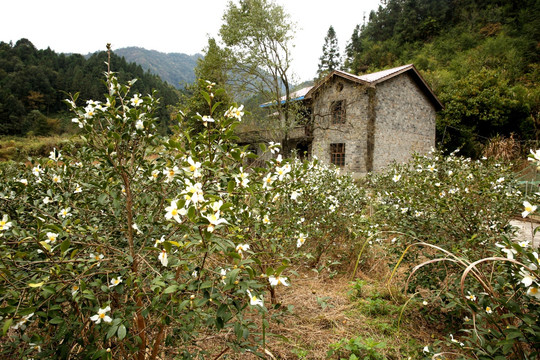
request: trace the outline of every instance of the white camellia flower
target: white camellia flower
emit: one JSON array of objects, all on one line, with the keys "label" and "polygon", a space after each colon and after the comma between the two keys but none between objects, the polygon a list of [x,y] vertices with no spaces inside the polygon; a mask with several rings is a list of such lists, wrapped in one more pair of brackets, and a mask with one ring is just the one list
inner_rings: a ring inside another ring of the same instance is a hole
[{"label": "white camellia flower", "polygon": [[116,278],[111,279],[109,287],[110,288],[118,286],[123,280],[122,281],[121,276],[119,276]]},{"label": "white camellia flower", "polygon": [[536,286],[530,286],[527,291],[527,294],[536,298],[536,299],[540,299],[540,291],[538,287]]},{"label": "white camellia flower", "polygon": [[241,107],[235,107],[231,106],[225,113],[224,116],[230,118],[236,118],[240,122],[244,114],[244,112],[242,111],[244,107],[244,105],[239,106]]},{"label": "white camellia flower", "polygon": [[20,328],[24,328],[25,326],[25,325],[34,314],[35,313],[33,313],[23,316],[21,320],[12,327],[12,328],[16,330]]},{"label": "white camellia flower", "polygon": [[265,224],[269,224],[270,222],[269,216],[266,214],[265,214],[262,221]]},{"label": "white camellia flower", "polygon": [[537,208],[537,206],[536,205],[532,205],[527,201],[525,201],[523,202],[524,210],[522,213],[522,217],[524,218],[528,216],[530,214],[534,212]]},{"label": "white camellia flower", "polygon": [[95,322],[95,324],[100,324],[102,320],[103,321],[107,323],[108,323],[112,322],[112,318],[105,314],[110,311],[111,311],[110,305],[105,308],[101,309],[101,307],[98,311],[98,314],[94,315],[90,317],[90,320]]},{"label": "white camellia flower", "polygon": [[92,254],[94,253],[90,254],[90,259],[94,261],[99,261],[103,259],[104,257],[104,255],[102,254]]},{"label": "white camellia flower", "polygon": [[136,223],[133,223],[132,225],[132,229],[136,231],[139,234],[143,234],[143,232],[141,231]]},{"label": "white camellia flower", "polygon": [[520,272],[521,277],[522,275],[522,280],[520,281],[525,287],[529,287],[533,284],[534,278],[529,272],[524,269],[523,268]]},{"label": "white camellia flower", "polygon": [[63,210],[62,208],[58,214],[58,216],[64,218],[65,220],[65,218],[73,215],[70,212],[71,208],[64,208]]},{"label": "white camellia flower", "polygon": [[161,238],[155,241],[154,247],[157,247],[165,241],[165,236],[163,235],[162,234]]},{"label": "white camellia flower", "polygon": [[495,245],[500,248],[501,248],[501,251],[505,253],[508,259],[514,259],[514,254],[518,254],[516,250],[512,248],[508,248],[504,245],[497,243]]},{"label": "white camellia flower", "polygon": [[240,173],[234,176],[234,178],[237,184],[244,188],[247,187],[248,182],[249,184],[248,174],[244,172],[242,167],[240,167]]},{"label": "white camellia flower", "polygon": [[284,285],[285,286],[289,286],[290,284],[287,279],[287,278],[280,276],[276,278],[274,275],[270,275],[268,279],[271,286],[276,286],[280,284]]},{"label": "white camellia flower", "polygon": [[61,178],[60,176],[55,174],[54,176],[53,174],[52,181],[55,183],[61,183]]},{"label": "white camellia flower", "polygon": [[179,223],[183,222],[182,221],[180,217],[181,214],[183,216],[187,214],[187,210],[184,208],[178,209],[177,204],[177,200],[172,200],[170,206],[165,208],[166,214],[165,213],[165,218],[169,220],[172,219],[176,220]]},{"label": "white camellia flower", "polygon": [[47,232],[46,237],[47,235],[47,240],[45,240],[45,243],[50,244],[55,243],[58,236],[58,234],[51,232]]},{"label": "white camellia flower", "polygon": [[215,120],[211,117],[206,115],[204,116],[200,115],[197,111],[197,115],[202,118],[203,124],[206,128],[208,126],[208,122],[215,122]]},{"label": "white camellia flower", "polygon": [[287,173],[291,171],[291,169],[290,165],[287,164],[282,167],[277,167],[276,170],[276,175],[279,180],[282,181],[284,177]]},{"label": "white camellia flower", "polygon": [[250,299],[250,305],[255,306],[264,306],[264,304],[262,298],[259,298],[251,293],[251,292],[248,288],[247,293]]},{"label": "white camellia flower", "polygon": [[300,233],[297,240],[297,248],[301,247],[305,242],[307,238],[307,235]]},{"label": "white camellia flower", "polygon": [[168,264],[168,258],[167,253],[165,249],[164,248],[158,256],[158,259],[165,268]]},{"label": "white camellia flower", "polygon": [[142,95],[136,93],[130,101],[131,105],[135,107],[137,107],[142,103],[142,99],[139,97]]},{"label": "white camellia flower", "polygon": [[10,228],[12,226],[12,222],[8,221],[9,219],[7,214],[4,214],[1,221],[0,222],[0,231],[6,230]]},{"label": "white camellia flower", "polygon": [[291,200],[296,201],[297,201],[298,197],[302,194],[302,191],[300,190],[293,190],[291,193],[291,197],[290,195]]},{"label": "white camellia flower", "polygon": [[50,153],[49,158],[54,161],[57,161],[62,157],[59,151],[55,150],[57,149],[55,147]]},{"label": "white camellia flower", "polygon": [[37,177],[38,177],[43,173],[43,169],[39,166],[41,165],[38,165],[32,168],[32,173]]},{"label": "white camellia flower", "polygon": [[196,162],[189,156],[187,160],[189,164],[189,166],[183,169],[191,173],[194,178],[201,177],[202,175],[201,170],[200,172],[201,164],[200,162]]},{"label": "white camellia flower", "polygon": [[82,188],[79,184],[75,184],[75,188],[74,193],[80,193],[82,192]]},{"label": "white camellia flower", "polygon": [[137,120],[135,124],[135,128],[138,130],[144,130],[144,125],[143,121],[139,119],[140,120]]},{"label": "white camellia flower", "polygon": [[163,174],[167,177],[166,178],[165,182],[168,183],[173,181],[175,175],[179,173],[180,171],[178,167],[176,166],[172,167],[174,168],[165,168],[167,169],[163,170]]},{"label": "white camellia flower", "polygon": [[399,174],[395,174],[392,179],[394,182],[398,182],[401,178],[401,175]]},{"label": "white camellia flower", "polygon": [[250,248],[249,244],[240,244],[236,246],[236,251],[242,256],[244,251],[246,251],[250,249]]},{"label": "white camellia flower", "polygon": [[151,180],[157,180],[158,176],[159,176],[160,172],[159,170],[154,170],[151,172],[151,176],[148,178]]},{"label": "white camellia flower", "polygon": [[271,172],[270,174],[269,172],[263,179],[263,189],[269,189],[274,181],[276,180],[276,176],[272,176]]}]

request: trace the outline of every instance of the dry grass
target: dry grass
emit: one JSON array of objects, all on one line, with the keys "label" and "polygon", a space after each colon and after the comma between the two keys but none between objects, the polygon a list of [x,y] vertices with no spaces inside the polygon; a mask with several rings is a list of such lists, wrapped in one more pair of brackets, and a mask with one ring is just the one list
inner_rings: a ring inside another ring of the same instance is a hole
[{"label": "dry grass", "polygon": [[[407,359],[433,340],[434,329],[417,310],[406,310],[398,330],[397,323],[405,298],[397,295],[399,303],[395,301],[382,281],[374,279],[373,273],[359,272],[358,279],[365,283],[361,294],[355,293],[348,272],[333,278],[304,269],[298,277],[292,279],[292,287],[280,287],[277,300],[286,308],[291,305],[295,307],[292,312],[286,312],[280,318],[281,322],[271,322],[268,331],[267,342],[266,348],[269,354],[268,359],[327,359],[327,353],[333,343],[358,337],[369,339],[386,344],[378,351],[389,359]],[[254,354],[236,354],[227,349],[224,338],[206,341],[205,349],[213,349],[207,359],[259,359]],[[376,263],[367,270],[380,267]],[[392,295],[396,295],[396,289],[392,289]],[[378,299],[373,303],[372,296]]]}]

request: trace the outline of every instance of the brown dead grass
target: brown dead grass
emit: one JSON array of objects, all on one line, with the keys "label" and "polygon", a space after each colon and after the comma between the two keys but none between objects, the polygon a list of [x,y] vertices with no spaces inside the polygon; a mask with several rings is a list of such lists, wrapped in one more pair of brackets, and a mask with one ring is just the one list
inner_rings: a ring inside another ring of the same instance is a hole
[{"label": "brown dead grass", "polygon": [[[281,323],[271,322],[268,332],[279,336],[267,335],[267,343],[268,359],[327,359],[327,353],[331,345],[343,339],[351,339],[359,336],[385,342],[387,347],[380,352],[392,352],[388,359],[407,359],[408,355],[399,353],[396,349],[405,348],[414,351],[409,345],[411,338],[420,348],[432,341],[433,328],[417,311],[407,311],[401,324],[401,329],[397,330],[397,319],[400,313],[394,313],[383,316],[363,313],[358,300],[351,293],[350,272],[331,279],[327,276],[319,275],[312,271],[306,270],[297,277],[292,279],[292,287],[281,287],[278,292],[278,301],[286,308],[290,305],[294,306],[293,312],[281,316]],[[248,353],[236,354],[227,348],[223,338],[210,340],[204,347],[214,349],[208,359],[260,359],[256,356]],[[388,291],[380,281],[374,280],[372,275],[359,272],[358,277],[370,282],[366,287],[366,293],[377,292],[388,302],[397,305]],[[325,307],[320,306],[324,303]]]}]

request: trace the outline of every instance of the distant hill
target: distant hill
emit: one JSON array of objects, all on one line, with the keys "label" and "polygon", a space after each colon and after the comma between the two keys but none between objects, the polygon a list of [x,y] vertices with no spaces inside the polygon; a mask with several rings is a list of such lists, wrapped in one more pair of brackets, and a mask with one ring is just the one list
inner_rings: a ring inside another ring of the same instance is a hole
[{"label": "distant hill", "polygon": [[197,63],[197,59],[201,58],[202,54],[189,55],[181,53],[164,53],[153,50],[148,50],[138,47],[128,47],[114,50],[114,54],[123,57],[129,62],[133,62],[139,65],[145,70],[157,75],[164,81],[178,88],[183,88],[186,83],[191,83],[195,81],[194,69]]}]

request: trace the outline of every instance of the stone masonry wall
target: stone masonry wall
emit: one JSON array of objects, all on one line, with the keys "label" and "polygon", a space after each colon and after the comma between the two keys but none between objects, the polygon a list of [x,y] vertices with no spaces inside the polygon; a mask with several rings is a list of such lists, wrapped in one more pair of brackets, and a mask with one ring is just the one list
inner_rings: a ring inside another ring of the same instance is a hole
[{"label": "stone masonry wall", "polygon": [[[313,106],[312,113],[314,126],[313,130],[312,155],[318,157],[322,163],[330,163],[330,143],[345,143],[345,163],[344,170],[356,173],[366,173],[366,159],[367,143],[366,139],[367,127],[367,111],[368,97],[364,86],[339,77],[335,77],[322,86],[313,96]],[[331,108],[333,101],[345,100],[346,120],[344,124],[332,124],[332,115]]]},{"label": "stone masonry wall", "polygon": [[425,153],[435,146],[435,110],[430,101],[416,84],[408,72],[376,85],[376,93],[373,160],[373,171],[380,171],[394,161],[401,163],[409,160],[414,152]]}]

